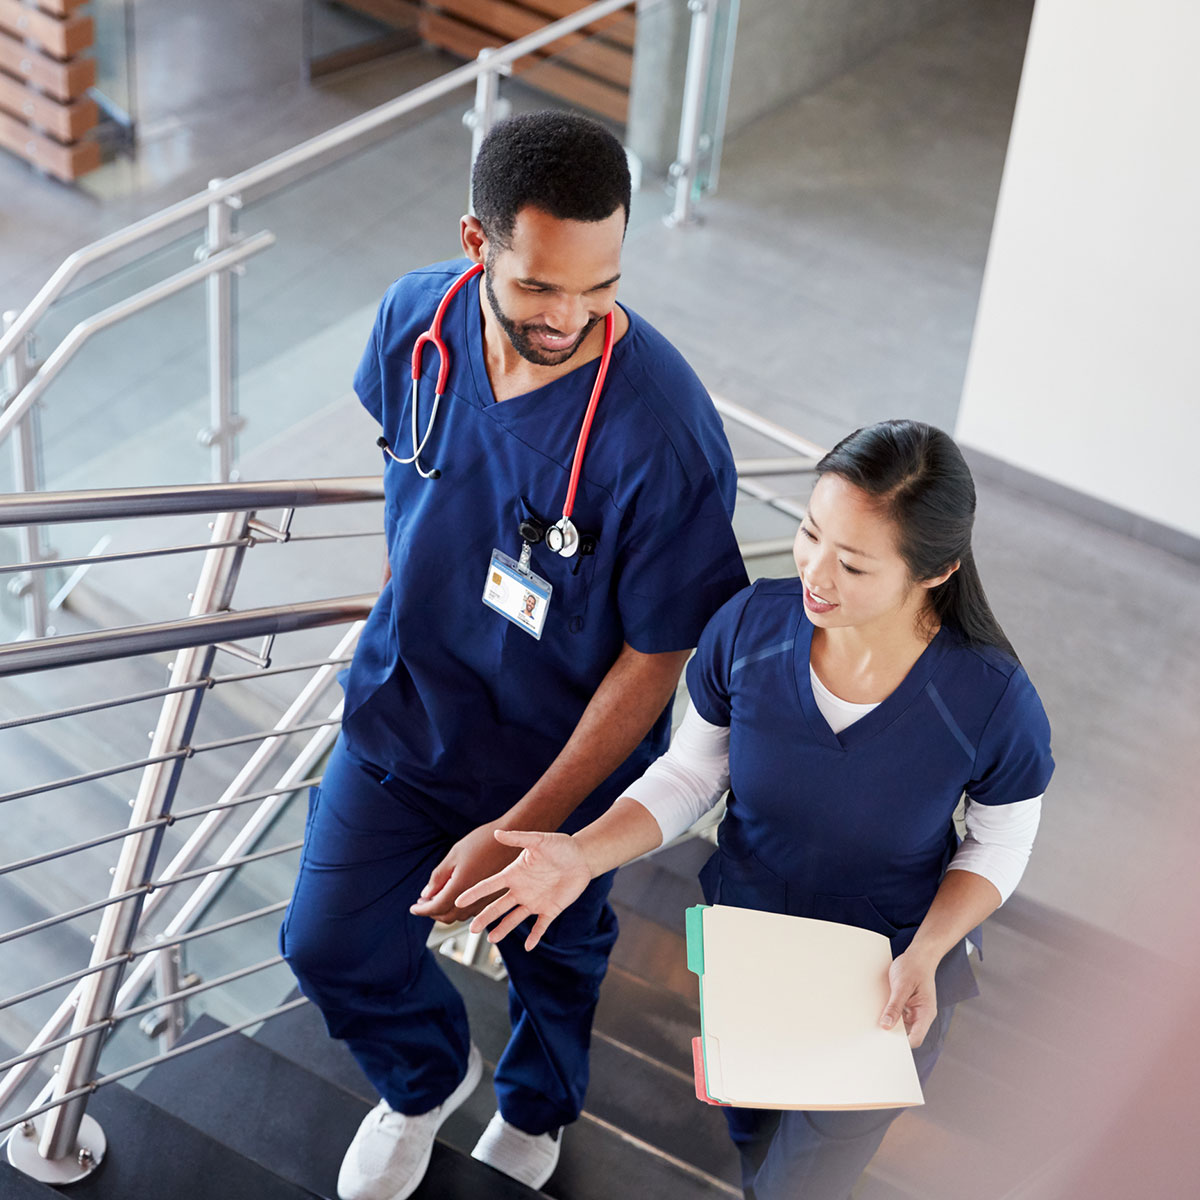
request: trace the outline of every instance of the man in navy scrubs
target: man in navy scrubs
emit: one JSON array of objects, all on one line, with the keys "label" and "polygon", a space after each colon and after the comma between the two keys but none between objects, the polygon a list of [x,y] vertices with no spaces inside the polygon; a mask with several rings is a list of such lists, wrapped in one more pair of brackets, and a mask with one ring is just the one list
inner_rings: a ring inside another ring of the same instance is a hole
[{"label": "man in navy scrubs", "polygon": [[[492,834],[498,828],[572,831],[593,820],[667,747],[670,702],[682,666],[708,618],[746,582],[731,526],[736,477],[721,423],[703,387],[676,351],[637,314],[615,303],[631,187],[623,148],[602,126],[574,114],[544,112],[504,121],[484,141],[472,175],[476,215],[461,219],[463,259],[411,272],[387,291],[354,382],[386,440],[386,527],[389,574],[348,673],[343,731],[312,802],[300,872],[280,941],[304,991],[323,1011],[331,1035],[344,1039],[382,1098],[348,1149],[338,1183],[342,1200],[401,1200],[420,1185],[437,1127],[475,1088],[481,1068],[462,1002],[425,945],[433,921],[453,922],[479,909],[458,910],[454,898],[514,857]],[[532,954],[514,937],[503,942],[514,1032],[494,1071],[498,1109],[474,1155],[537,1188],[554,1171],[561,1128],[579,1116],[587,1083],[587,1047],[596,997],[618,928],[607,898],[612,875],[595,880]],[[440,331],[449,362],[444,394],[433,417],[439,354],[426,343],[414,421],[412,350],[456,280],[474,263],[483,267],[445,302]],[[607,349],[610,354],[585,447],[578,443]]]}]

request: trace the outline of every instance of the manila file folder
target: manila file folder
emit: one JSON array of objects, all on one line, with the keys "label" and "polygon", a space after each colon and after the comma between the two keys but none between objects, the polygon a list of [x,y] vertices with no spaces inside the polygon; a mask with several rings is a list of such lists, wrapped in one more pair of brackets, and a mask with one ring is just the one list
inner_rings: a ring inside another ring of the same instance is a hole
[{"label": "manila file folder", "polygon": [[701,1033],[695,1058],[697,1093],[702,1099],[729,1106],[786,1109],[864,1109],[921,1105],[924,1101],[903,1022],[886,1031],[878,1023],[889,996],[888,972],[892,959],[888,938],[874,932],[832,922],[720,905],[690,907],[686,912],[688,967],[700,977]]}]

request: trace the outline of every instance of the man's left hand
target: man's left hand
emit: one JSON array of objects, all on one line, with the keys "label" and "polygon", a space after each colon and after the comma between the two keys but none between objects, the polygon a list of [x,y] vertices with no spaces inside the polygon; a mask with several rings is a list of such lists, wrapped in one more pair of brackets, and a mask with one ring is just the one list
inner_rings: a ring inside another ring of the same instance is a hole
[{"label": "man's left hand", "polygon": [[458,841],[434,869],[418,900],[409,910],[416,916],[432,917],[436,921],[449,924],[471,918],[491,902],[496,896],[482,897],[467,908],[457,908],[453,901],[474,884],[502,870],[520,853],[520,847],[505,846],[496,841],[494,834],[497,825],[487,824],[477,828]]}]

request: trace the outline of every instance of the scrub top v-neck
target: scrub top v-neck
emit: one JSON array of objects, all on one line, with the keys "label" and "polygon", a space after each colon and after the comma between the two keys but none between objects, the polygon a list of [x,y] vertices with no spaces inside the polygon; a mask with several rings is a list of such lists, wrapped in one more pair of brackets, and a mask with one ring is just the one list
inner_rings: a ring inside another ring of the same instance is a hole
[{"label": "scrub top v-neck", "polygon": [[[466,284],[445,311],[442,330],[451,358],[445,396],[421,460],[442,472],[438,480],[422,480],[412,467],[389,461],[385,467],[385,529],[392,575],[367,623],[346,682],[345,736],[351,751],[475,819],[489,820],[515,803],[555,758],[624,643],[646,654],[691,647],[711,614],[746,582],[730,521],[736,489],[732,458],[712,402],[677,352],[631,309],[628,330],[616,344],[591,433],[572,519],[595,540],[595,553],[567,560],[535,545],[530,566],[554,589],[540,641],[484,605],[482,595],[493,551],[518,556],[522,518],[556,519],[561,513],[576,441],[598,364],[594,359],[537,390],[497,403],[487,377],[477,277]],[[405,445],[411,422],[411,347],[464,262],[456,260],[404,276],[386,294],[354,382],[357,393],[391,445]],[[628,762],[606,782],[576,816],[583,821],[664,749],[670,720],[665,714]],[[421,394],[432,397],[437,356],[425,356]]]}]

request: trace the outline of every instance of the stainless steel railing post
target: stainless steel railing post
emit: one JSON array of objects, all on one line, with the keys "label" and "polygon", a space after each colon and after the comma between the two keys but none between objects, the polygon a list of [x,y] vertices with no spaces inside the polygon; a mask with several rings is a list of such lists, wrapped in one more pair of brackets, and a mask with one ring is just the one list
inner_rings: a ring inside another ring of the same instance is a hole
[{"label": "stainless steel railing post", "polygon": [[[198,435],[201,443],[210,447],[212,453],[211,470],[213,482],[226,482],[236,478],[236,436],[244,424],[236,410],[236,327],[235,294],[237,267],[230,267],[211,274],[206,281],[206,291],[210,405],[210,426]],[[241,204],[240,197],[228,196],[214,201],[207,209],[207,240],[197,257],[210,258],[231,247],[235,241],[233,213]],[[213,191],[220,189],[225,180],[213,179],[208,186]]]},{"label": "stainless steel railing post", "polygon": [[674,227],[695,222],[693,191],[698,172],[705,92],[711,64],[714,22],[713,17],[714,0],[687,0],[692,17],[677,156],[669,171],[675,186],[673,210],[665,220]]},{"label": "stainless steel railing post", "polygon": [[[39,427],[35,409],[31,408],[19,422],[14,432],[13,451],[15,487],[19,492],[32,492],[40,489]],[[17,575],[8,585],[13,593],[23,600],[25,615],[25,635],[33,639],[45,637],[47,629],[46,577],[42,572],[34,570]],[[5,389],[10,403],[20,394],[32,375],[28,351],[28,338],[21,338],[13,347],[11,354],[5,363]],[[38,562],[45,557],[41,526],[29,525],[18,529],[19,561],[26,563]],[[14,310],[4,313],[4,326],[7,330],[16,322],[18,315]]]},{"label": "stainless steel railing post", "polygon": [[[482,70],[476,79],[476,85],[474,106],[463,115],[463,123],[472,131],[471,163],[473,167],[482,142],[494,124],[508,115],[512,106],[498,95],[500,75],[511,73],[511,64],[488,68],[487,62],[495,53],[493,49],[485,48],[478,52],[477,61]],[[471,180],[468,178],[468,211],[474,213],[471,192]]]},{"label": "stainless steel railing post", "polygon": [[[225,545],[207,552],[189,616],[221,611],[229,606],[245,547]],[[150,758],[167,754],[187,747],[206,689],[200,688],[166,696],[151,745]],[[130,817],[131,826],[157,821],[170,811],[184,759],[179,757],[150,765],[144,771]],[[128,953],[132,947],[145,895],[145,891],[105,908],[91,958],[94,965]],[[109,892],[115,897],[145,886],[151,879],[163,835],[160,826],[125,839]],[[84,979],[74,1017],[73,1031],[79,1031],[113,1018],[123,966],[113,966]],[[78,1134],[88,1099],[86,1093],[69,1100],[49,1113],[38,1147],[39,1155],[51,1161],[76,1155]],[[57,1100],[87,1086],[94,1080],[105,1033],[102,1029],[69,1044],[55,1080],[53,1098]],[[210,645],[178,651],[171,676],[171,686],[193,682],[208,676],[216,649]],[[214,521],[212,541],[226,544],[244,535],[250,514],[223,513]]]}]

